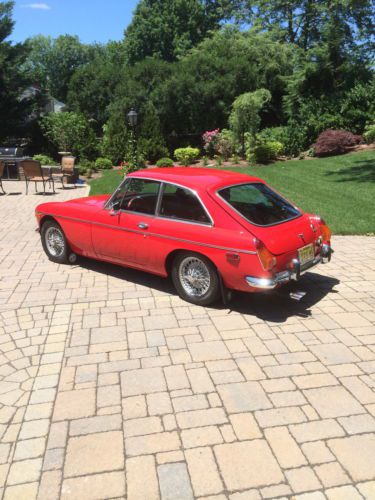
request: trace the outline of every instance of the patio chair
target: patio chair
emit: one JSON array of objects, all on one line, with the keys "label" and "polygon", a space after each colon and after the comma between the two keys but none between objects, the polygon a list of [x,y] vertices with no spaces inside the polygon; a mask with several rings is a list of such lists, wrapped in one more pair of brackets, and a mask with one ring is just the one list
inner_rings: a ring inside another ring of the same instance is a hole
[{"label": "patio chair", "polygon": [[54,181],[51,174],[50,169],[47,174],[46,171],[42,169],[40,161],[30,160],[24,160],[19,163],[19,165],[23,170],[26,183],[26,194],[28,194],[28,186],[30,182],[35,182],[35,191],[38,192],[37,187],[37,182],[42,182],[43,186],[43,191],[46,195],[46,183],[48,182],[50,187],[52,183],[53,194],[55,192],[54,185]]},{"label": "patio chair", "polygon": [[[56,172],[52,170],[52,175],[55,180],[59,179],[60,180],[62,184],[62,188],[65,189],[64,182],[64,177],[67,178],[73,176],[74,174],[75,157],[71,156],[64,156],[66,157],[62,157],[60,171]],[[76,184],[74,182],[74,188],[76,188]]]},{"label": "patio chair", "polygon": [[2,182],[2,178],[4,173],[5,165],[1,160],[0,163],[0,187],[4,195],[6,194],[5,190],[4,190]]}]

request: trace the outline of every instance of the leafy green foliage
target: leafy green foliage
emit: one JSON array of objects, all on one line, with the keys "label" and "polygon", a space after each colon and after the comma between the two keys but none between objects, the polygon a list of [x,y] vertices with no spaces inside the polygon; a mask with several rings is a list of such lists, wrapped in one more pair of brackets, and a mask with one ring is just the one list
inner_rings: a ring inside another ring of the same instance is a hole
[{"label": "leafy green foliage", "polygon": [[33,160],[38,161],[43,165],[52,166],[57,164],[57,162],[53,160],[50,156],[43,154],[37,154],[33,156]]},{"label": "leafy green foliage", "polygon": [[267,163],[275,159],[282,153],[283,149],[283,144],[277,141],[272,141],[268,140],[263,142],[257,142],[254,147],[250,145],[246,153],[247,160],[251,163]]},{"label": "leafy green foliage", "polygon": [[102,157],[100,157],[95,160],[95,167],[99,170],[107,170],[112,168],[112,162],[110,159]]},{"label": "leafy green foliage", "polygon": [[84,116],[73,112],[65,112],[63,113],[51,113],[43,117],[40,122],[41,127],[45,135],[56,148],[61,151],[70,151],[75,155],[90,158],[95,156],[97,147],[95,135],[89,124]]},{"label": "leafy green foliage", "polygon": [[188,166],[198,159],[199,155],[199,149],[197,148],[188,147],[184,148],[179,148],[174,151],[174,156],[175,156],[177,160],[181,165]]},{"label": "leafy green foliage", "polygon": [[102,133],[102,128],[109,117],[108,107],[113,99],[116,87],[120,84],[121,76],[121,70],[125,61],[125,55],[123,43],[117,42],[110,42],[104,46],[97,45],[92,48],[92,57],[88,63],[80,66],[76,69],[69,82],[67,100],[67,104],[71,110],[84,114],[90,121],[98,133]]},{"label": "leafy green foliage", "polygon": [[243,151],[244,149],[245,133],[249,133],[251,141],[255,141],[255,136],[259,129],[261,121],[260,112],[265,105],[271,100],[271,95],[269,91],[265,89],[259,89],[255,91],[243,94],[237,97],[233,103],[232,110],[229,120],[230,126],[234,133],[236,138],[242,146]]},{"label": "leafy green foliage", "polygon": [[263,0],[243,0],[235,13],[240,21],[252,24],[268,31],[272,31],[282,40],[297,45],[305,50],[327,41],[333,48],[336,42],[342,39],[347,47],[352,47],[356,44],[367,51],[371,46],[371,38],[373,34],[374,14],[372,1],[341,0],[323,1],[285,0],[274,0],[270,2]]},{"label": "leafy green foliage", "polygon": [[155,106],[159,109],[164,132],[168,134],[173,133],[179,135],[194,134],[201,135],[202,131],[227,128],[232,104],[236,97],[244,93],[254,91],[260,88],[266,88],[272,93],[272,100],[262,114],[263,123],[267,125],[282,120],[282,97],[286,91],[286,78],[293,71],[293,49],[288,45],[279,43],[268,34],[251,31],[241,32],[234,28],[225,28],[206,39],[176,63],[170,66],[172,72],[168,78],[164,77],[164,83],[153,91]]},{"label": "leafy green foliage", "polygon": [[28,54],[28,50],[27,45],[20,43],[11,43],[8,39],[12,32],[14,24],[12,17],[13,2],[8,1],[4,2],[0,2],[0,118],[0,140],[17,133],[27,117],[32,110],[34,99],[32,95],[23,94],[29,83],[27,76],[22,72],[21,68]]},{"label": "leafy green foliage", "polygon": [[231,156],[235,149],[236,145],[235,137],[232,131],[227,129],[223,129],[218,135],[215,147],[220,156],[225,160],[228,160]]},{"label": "leafy green foliage", "polygon": [[[99,153],[115,162],[127,160],[137,169],[143,157],[153,162],[176,148],[188,145],[202,147],[200,140],[204,131],[230,128],[235,140],[223,136],[220,147],[216,144],[207,153],[212,157],[217,154],[226,159],[229,155],[244,153],[245,134],[249,134],[254,146],[257,134],[264,129],[261,142],[282,142],[285,154],[296,155],[308,149],[320,133],[328,129],[344,129],[361,135],[365,126],[375,121],[375,85],[372,55],[374,15],[372,0],[276,0],[272,2],[260,0],[140,0],[123,41],[88,45],[82,44],[77,37],[66,35],[54,39],[44,36],[32,37],[25,45],[8,42],[12,29],[12,2],[0,2],[0,138],[3,143],[6,136],[29,137],[32,142],[29,151],[54,153],[42,139],[36,121],[48,93],[67,104],[69,110],[86,118],[90,146],[78,135],[76,144],[68,148],[91,158],[96,156],[93,134],[102,137]],[[126,115],[133,106],[138,111],[137,148],[133,147]],[[40,91],[28,85],[37,81]],[[274,129],[282,128],[282,138]]]},{"label": "leafy green foliage", "polygon": [[92,172],[97,170],[95,166],[95,162],[91,161],[86,158],[81,158],[77,167],[78,171],[80,175],[85,175]]},{"label": "leafy green foliage", "polygon": [[149,56],[154,56],[167,61],[173,61],[185,54],[207,36],[210,30],[219,28],[219,21],[228,14],[226,10],[225,2],[217,2],[197,0],[140,0],[135,10],[132,21],[125,32],[125,46],[129,62],[133,63],[144,59]]},{"label": "leafy green foliage", "polygon": [[157,167],[173,167],[174,163],[172,159],[167,157],[163,158],[162,158],[157,161],[156,164]]},{"label": "leafy green foliage", "polygon": [[62,35],[54,39],[41,35],[39,35],[28,40],[28,45],[31,51],[27,60],[23,68],[25,72],[33,82],[37,82],[54,97],[61,101],[66,102],[69,84],[70,80],[77,69],[88,61],[90,57],[90,48],[82,44],[77,36],[66,35]]},{"label": "leafy green foliage", "polygon": [[373,124],[370,124],[365,127],[365,131],[363,134],[364,140],[365,138],[366,143],[370,144],[374,142],[375,142],[375,123],[371,123]]},{"label": "leafy green foliage", "polygon": [[117,164],[123,160],[127,156],[129,141],[129,131],[126,125],[124,113],[118,108],[117,110],[113,110],[109,120],[103,127],[103,135],[100,147],[101,154],[111,159],[113,164]]},{"label": "leafy green foliage", "polygon": [[168,154],[168,152],[161,130],[160,121],[155,107],[151,101],[148,101],[142,109],[140,131],[138,145],[139,148],[147,159],[153,163],[159,158]]}]

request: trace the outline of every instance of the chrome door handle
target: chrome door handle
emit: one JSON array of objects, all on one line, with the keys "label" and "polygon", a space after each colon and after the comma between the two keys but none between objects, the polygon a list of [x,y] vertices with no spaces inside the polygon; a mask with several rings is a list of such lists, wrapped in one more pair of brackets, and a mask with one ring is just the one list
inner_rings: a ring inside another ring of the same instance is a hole
[{"label": "chrome door handle", "polygon": [[148,224],[146,223],[141,222],[141,223],[138,224],[138,227],[141,229],[146,229],[148,228]]}]

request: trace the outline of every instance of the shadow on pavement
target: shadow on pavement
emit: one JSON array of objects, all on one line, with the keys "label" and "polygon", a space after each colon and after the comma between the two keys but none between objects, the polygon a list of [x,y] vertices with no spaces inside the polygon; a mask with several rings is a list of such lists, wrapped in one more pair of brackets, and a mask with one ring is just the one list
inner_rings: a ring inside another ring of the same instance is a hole
[{"label": "shadow on pavement", "polygon": [[[330,293],[337,293],[334,289],[335,285],[339,284],[339,280],[334,278],[310,272],[302,276],[299,282],[293,282],[275,291],[263,293],[251,293],[233,292],[233,298],[226,307],[221,302],[208,308],[228,310],[228,314],[235,312],[254,316],[260,319],[277,323],[282,323],[292,316],[307,318],[311,316],[311,308]],[[165,279],[148,273],[85,258],[80,258],[79,265],[84,268],[110,276],[128,281],[135,284],[151,288],[172,295],[177,295],[169,279]],[[289,293],[299,291],[307,293],[300,301],[290,299]]]}]

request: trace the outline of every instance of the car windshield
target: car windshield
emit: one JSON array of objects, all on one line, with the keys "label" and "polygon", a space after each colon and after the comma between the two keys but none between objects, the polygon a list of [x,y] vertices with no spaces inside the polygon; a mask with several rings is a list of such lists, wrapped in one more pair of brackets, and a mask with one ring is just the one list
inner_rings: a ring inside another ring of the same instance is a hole
[{"label": "car windshield", "polygon": [[247,184],[235,185],[218,191],[218,194],[232,207],[251,223],[261,226],[271,225],[283,222],[297,217],[302,214],[286,200],[263,183],[249,183]]}]

